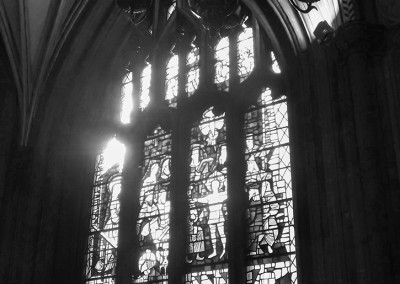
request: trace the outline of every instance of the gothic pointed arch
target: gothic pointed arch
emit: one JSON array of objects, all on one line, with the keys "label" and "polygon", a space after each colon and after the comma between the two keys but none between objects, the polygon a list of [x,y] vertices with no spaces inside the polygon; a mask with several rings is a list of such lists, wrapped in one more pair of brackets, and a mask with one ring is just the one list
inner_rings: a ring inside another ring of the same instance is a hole
[{"label": "gothic pointed arch", "polygon": [[[208,11],[190,1],[152,1],[146,9],[129,10],[138,39],[127,67],[126,76],[122,79],[123,101],[133,105],[129,110],[124,109],[124,126],[115,132],[127,148],[121,182],[122,188],[116,200],[118,207],[118,244],[115,250],[91,245],[87,254],[87,271],[93,273],[85,278],[86,283],[195,283],[297,283],[297,270],[290,158],[290,148],[287,103],[288,95],[285,53],[295,53],[293,46],[283,49],[290,42],[272,28],[271,21],[279,22],[279,16],[267,19],[263,10],[272,8],[254,5],[248,1],[238,1],[231,5],[225,0],[225,14],[216,13],[212,9]],[[103,249],[113,256],[112,269],[107,269],[111,262],[100,255]],[[99,230],[93,233],[105,238]]]}]

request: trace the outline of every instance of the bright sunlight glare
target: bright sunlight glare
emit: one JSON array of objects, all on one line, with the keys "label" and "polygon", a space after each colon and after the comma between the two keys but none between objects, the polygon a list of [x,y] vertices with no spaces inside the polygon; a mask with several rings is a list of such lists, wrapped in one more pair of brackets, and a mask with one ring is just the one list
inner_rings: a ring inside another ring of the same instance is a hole
[{"label": "bright sunlight glare", "polygon": [[103,173],[104,173],[112,167],[116,165],[118,165],[119,171],[122,171],[123,166],[124,162],[125,153],[126,151],[125,146],[114,137],[108,143],[106,147],[103,152]]},{"label": "bright sunlight glare", "polygon": [[125,124],[129,124],[131,122],[130,120],[130,116],[133,109],[133,101],[132,97],[133,87],[133,82],[129,82],[122,86],[122,96],[121,94],[122,100],[122,104],[120,117],[121,123]]}]

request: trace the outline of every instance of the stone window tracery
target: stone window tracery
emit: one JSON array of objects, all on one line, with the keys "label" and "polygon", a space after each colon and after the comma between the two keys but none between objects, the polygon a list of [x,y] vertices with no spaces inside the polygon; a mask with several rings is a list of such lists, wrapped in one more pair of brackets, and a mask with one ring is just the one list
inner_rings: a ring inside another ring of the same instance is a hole
[{"label": "stone window tracery", "polygon": [[[104,202],[106,210],[92,204],[92,219],[110,218],[111,225],[96,225],[90,235],[86,279],[87,284],[114,283],[117,278],[121,283],[146,283],[173,283],[198,284],[229,284],[237,274],[249,284],[274,283],[297,283],[294,227],[287,103],[285,94],[276,94],[269,84],[254,79],[257,72],[269,72],[277,76],[282,72],[270,45],[255,39],[254,19],[218,34],[203,30],[203,34],[193,34],[193,28],[182,38],[177,37],[172,44],[167,40],[164,47],[169,53],[149,54],[143,50],[133,61],[122,85],[122,102],[132,104],[121,118],[121,123],[125,124],[135,136],[124,137],[124,142],[130,145],[135,162],[121,171],[122,165],[112,169],[118,178],[107,180],[107,187],[116,186],[118,194],[109,191],[110,201]],[[105,212],[118,202],[125,203],[125,219]],[[165,6],[165,21],[173,21],[171,15],[181,9],[180,1],[173,1],[170,6]],[[104,236],[105,244],[101,245],[93,236],[97,234],[102,238],[102,230],[112,235],[114,246]],[[104,176],[96,174],[93,199],[106,200],[96,192],[99,182],[103,182]],[[123,244],[118,246],[118,236],[130,236],[132,245]],[[119,199],[119,191],[128,192],[135,199]],[[268,59],[256,58],[255,44]],[[261,91],[252,91],[245,88],[246,84],[257,85]],[[130,184],[122,182],[127,175],[136,176]],[[243,264],[242,271],[232,271],[237,262]],[[136,120],[130,127],[128,118],[132,112]],[[243,238],[235,233],[236,222],[241,229]],[[154,37],[163,33],[152,25]],[[237,254],[235,244],[240,242],[242,254]],[[121,264],[130,269],[115,270]],[[134,63],[145,57],[147,62]],[[257,65],[271,65],[263,69]]]}]

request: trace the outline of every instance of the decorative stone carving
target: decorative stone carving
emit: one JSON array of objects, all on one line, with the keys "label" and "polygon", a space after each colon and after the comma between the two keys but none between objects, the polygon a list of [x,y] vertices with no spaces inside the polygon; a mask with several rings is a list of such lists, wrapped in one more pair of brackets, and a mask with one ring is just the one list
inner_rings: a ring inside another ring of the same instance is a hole
[{"label": "decorative stone carving", "polygon": [[353,2],[352,0],[342,0],[341,9],[341,13],[343,21],[343,22],[347,22],[355,20],[355,14]]},{"label": "decorative stone carving", "polygon": [[305,7],[304,9],[299,6],[298,5],[294,0],[289,0],[289,1],[293,7],[297,10],[302,13],[308,13],[314,9],[317,9],[313,4],[320,1],[321,0],[299,0],[296,2],[301,2],[307,5],[306,9]]},{"label": "decorative stone carving", "polygon": [[375,1],[378,13],[379,16],[381,21],[384,25],[389,26],[400,23],[400,1],[396,0],[377,0]]},{"label": "decorative stone carving", "polygon": [[116,0],[117,5],[123,10],[127,13],[130,14],[131,19],[134,24],[139,24],[145,20],[149,13],[150,7],[152,0]]},{"label": "decorative stone carving", "polygon": [[[218,30],[232,21],[237,22],[230,18],[239,18],[236,14],[240,9],[237,0],[189,0],[189,6],[192,11],[201,18],[203,22],[206,27],[212,30]],[[241,19],[237,19],[238,24]]]},{"label": "decorative stone carving", "polygon": [[342,56],[346,57],[351,54],[355,52],[362,53],[366,53],[372,55],[382,54],[384,52],[386,44],[385,36],[386,34],[386,29],[384,26],[371,24],[364,22],[357,21],[353,21],[345,24],[340,27],[336,32],[334,39],[334,43],[340,54]]}]

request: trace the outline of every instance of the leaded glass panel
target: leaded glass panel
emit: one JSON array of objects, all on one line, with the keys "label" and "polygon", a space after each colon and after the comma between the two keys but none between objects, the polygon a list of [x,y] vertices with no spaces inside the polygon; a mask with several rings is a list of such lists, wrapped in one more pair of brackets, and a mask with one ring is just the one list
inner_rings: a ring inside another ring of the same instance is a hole
[{"label": "leaded glass panel", "polygon": [[176,107],[176,103],[178,94],[178,85],[179,59],[178,55],[173,55],[168,62],[166,72],[166,96],[165,98],[168,102],[170,106],[175,107]]},{"label": "leaded glass panel", "polygon": [[130,123],[130,116],[133,109],[133,85],[132,76],[133,78],[132,72],[128,72],[125,76],[122,83],[121,94],[121,108],[120,119],[121,123],[126,124]]},{"label": "leaded glass panel", "polygon": [[140,80],[140,110],[144,110],[150,102],[150,94],[151,72],[151,64],[147,64],[143,70],[142,73]]},{"label": "leaded glass panel", "polygon": [[272,64],[272,70],[276,73],[281,73],[281,69],[280,68],[277,60],[275,56],[274,52],[271,51],[270,56],[271,54]]},{"label": "leaded glass panel", "polygon": [[224,268],[220,269],[216,269],[197,272],[194,272],[190,274],[186,275],[185,283],[189,284],[225,284],[229,283],[228,276],[228,269]]},{"label": "leaded glass panel", "polygon": [[141,275],[136,279],[134,279],[134,283],[166,283],[167,279],[167,275],[169,244],[169,223],[170,201],[170,165],[171,143],[171,134],[157,127],[153,133],[147,138],[144,144],[144,158],[142,183],[140,191],[140,210],[137,225],[137,233],[140,245],[140,256],[138,265]]},{"label": "leaded glass panel", "polygon": [[226,229],[227,211],[226,207],[227,195],[226,170],[226,144],[224,115],[214,115],[212,109],[208,109],[204,113],[200,123],[192,129],[191,142],[190,181],[188,192],[190,210],[190,214],[188,218],[189,230],[189,243],[187,251],[187,262],[189,263],[191,273],[187,275],[188,283],[195,283],[188,280],[207,277],[212,274],[209,270],[211,264],[220,271],[225,271],[221,277],[226,279],[227,264],[226,249]]},{"label": "leaded glass panel", "polygon": [[215,57],[216,61],[215,68],[215,82],[220,90],[225,90],[227,91],[229,87],[229,37],[225,37],[220,40],[215,49]]},{"label": "leaded glass panel", "polygon": [[237,47],[238,51],[238,74],[240,78],[240,82],[247,78],[249,74],[250,74],[254,67],[254,53],[253,36],[253,32],[252,28],[245,28],[244,31],[239,34]]},{"label": "leaded glass panel", "polygon": [[121,173],[124,159],[125,147],[114,138],[108,144],[104,151],[98,157],[96,163],[93,188],[91,210],[90,230],[88,241],[88,249],[86,257],[86,281],[91,284],[98,283],[114,283],[117,248],[118,244],[119,202],[119,194],[121,190]]},{"label": "leaded glass panel", "polygon": [[167,11],[167,18],[168,20],[174,11],[175,11],[176,7],[176,1],[171,1],[173,2],[170,6]]},{"label": "leaded glass panel", "polygon": [[189,96],[190,96],[197,90],[199,83],[199,50],[196,46],[188,54],[186,63],[188,72],[187,71],[186,80],[186,91],[188,95]]},{"label": "leaded glass panel", "polygon": [[288,121],[286,105],[286,98],[272,99],[271,92],[268,88],[261,96],[257,106],[252,107],[246,114],[245,130],[246,134],[246,158],[247,162],[246,185],[246,191],[249,197],[249,205],[247,211],[247,215],[249,227],[248,234],[248,268],[247,283],[297,283],[295,252],[293,208],[291,180]]}]

